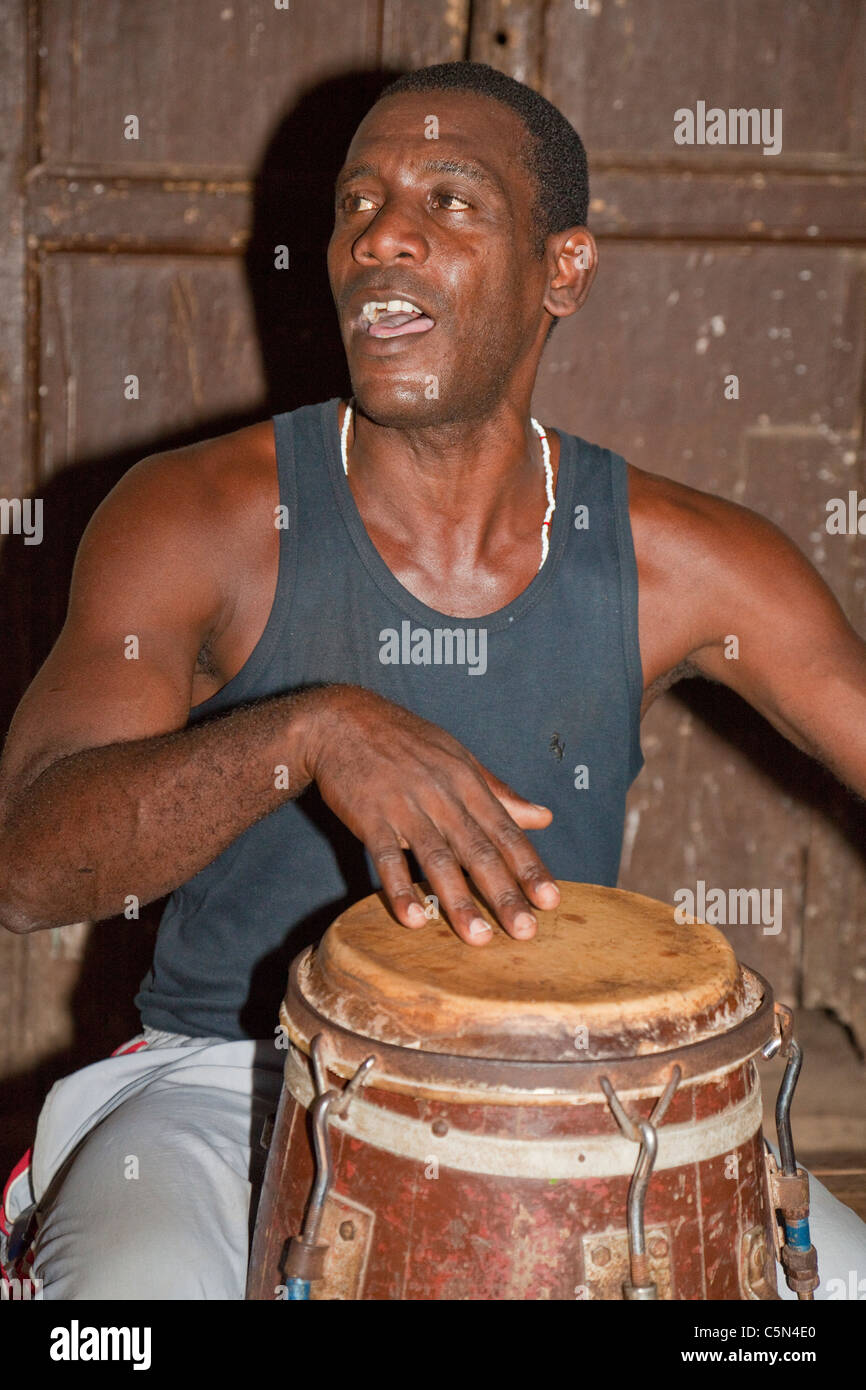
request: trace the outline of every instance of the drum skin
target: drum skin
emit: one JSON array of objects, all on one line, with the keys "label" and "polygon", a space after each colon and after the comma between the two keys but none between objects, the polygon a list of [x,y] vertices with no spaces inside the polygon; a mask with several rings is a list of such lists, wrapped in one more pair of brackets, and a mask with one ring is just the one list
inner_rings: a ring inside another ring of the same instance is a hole
[{"label": "drum skin", "polygon": [[[323,1276],[310,1284],[312,1299],[458,1300],[621,1299],[628,1272],[627,1196],[639,1146],[621,1133],[600,1083],[606,1077],[632,1120],[648,1117],[677,1066],[681,1077],[658,1129],[659,1152],[646,1194],[645,1226],[649,1271],[660,1299],[738,1300],[757,1296],[744,1276],[747,1249],[757,1234],[759,1272],[767,1298],[776,1291],[773,1226],[764,1169],[760,1088],[755,1059],[772,1029],[772,999],[766,984],[748,970],[744,1004],[733,1026],[706,1025],[706,988],[694,993],[704,1035],[681,1047],[654,1043],[646,1054],[617,1055],[610,1029],[600,1047],[610,1055],[563,1061],[559,1051],[560,1017],[550,1027],[550,1058],[496,1057],[488,1036],[479,1044],[477,1018],[471,1026],[476,1056],[444,1051],[444,1037],[433,1052],[368,1036],[383,1031],[381,1019],[362,1034],[318,1013],[306,955],[296,962],[281,1015],[287,1047],[286,1080],[274,1127],[252,1248],[247,1298],[273,1300],[286,1296],[286,1240],[301,1231],[314,1176],[308,1108],[314,1094],[308,1055],[311,1036],[321,1035],[330,1085],[339,1092],[367,1054],[377,1057],[368,1082],[330,1126],[334,1181],[326,1200],[319,1242],[327,1245]],[[730,1022],[729,977],[719,976],[724,1021]],[[333,970],[320,996],[330,1000],[338,992]]]}]

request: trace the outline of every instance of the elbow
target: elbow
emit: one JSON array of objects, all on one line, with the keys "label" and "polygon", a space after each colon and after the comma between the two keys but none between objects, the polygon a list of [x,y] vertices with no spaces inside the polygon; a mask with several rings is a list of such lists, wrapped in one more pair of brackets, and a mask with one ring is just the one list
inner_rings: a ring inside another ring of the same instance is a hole
[{"label": "elbow", "polygon": [[35,916],[24,904],[20,899],[9,892],[8,885],[3,884],[0,888],[0,925],[8,931],[17,935],[25,935],[38,929],[39,923]]},{"label": "elbow", "polygon": [[0,925],[8,931],[17,935],[25,935],[37,930],[45,923],[40,921],[38,913],[19,895],[11,891],[9,884],[0,878]]},{"label": "elbow", "polygon": [[0,925],[8,931],[17,935],[26,935],[52,923],[43,920],[44,913],[40,912],[38,904],[28,895],[19,875],[9,866],[0,851]]},{"label": "elbow", "polygon": [[0,907],[0,926],[10,932],[17,935],[26,935],[36,930],[38,925],[30,916],[6,902],[1,902]]}]

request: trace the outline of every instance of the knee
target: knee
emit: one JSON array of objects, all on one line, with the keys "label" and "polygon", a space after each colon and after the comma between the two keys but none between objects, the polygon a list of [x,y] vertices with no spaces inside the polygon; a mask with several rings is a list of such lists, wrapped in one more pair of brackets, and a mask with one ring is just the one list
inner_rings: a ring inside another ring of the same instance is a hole
[{"label": "knee", "polygon": [[44,1300],[236,1300],[244,1297],[248,1250],[249,1185],[220,1171],[218,1183],[205,1165],[179,1163],[174,1156],[149,1154],[140,1166],[107,1136],[93,1135],[41,1212],[34,1250],[34,1274],[41,1279]]}]

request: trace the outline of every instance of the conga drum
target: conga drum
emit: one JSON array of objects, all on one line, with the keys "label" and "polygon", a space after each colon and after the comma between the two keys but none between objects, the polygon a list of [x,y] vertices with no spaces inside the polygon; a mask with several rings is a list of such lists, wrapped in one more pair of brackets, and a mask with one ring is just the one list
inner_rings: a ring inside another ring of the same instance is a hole
[{"label": "conga drum", "polygon": [[726,939],[712,925],[677,923],[673,908],[643,896],[591,885],[560,882],[561,906],[538,913],[537,937],[517,942],[499,930],[485,947],[468,947],[439,916],[414,931],[399,925],[379,893],[352,905],[292,967],[277,1040],[286,1047],[285,1084],[273,1128],[251,1255],[247,1297],[386,1300],[637,1299],[751,1299],[776,1297],[780,1200],[796,1228],[795,1189],[779,1198],[777,1165],[765,1150],[757,1057],[783,1045],[783,1017],[764,978],[738,962]]}]

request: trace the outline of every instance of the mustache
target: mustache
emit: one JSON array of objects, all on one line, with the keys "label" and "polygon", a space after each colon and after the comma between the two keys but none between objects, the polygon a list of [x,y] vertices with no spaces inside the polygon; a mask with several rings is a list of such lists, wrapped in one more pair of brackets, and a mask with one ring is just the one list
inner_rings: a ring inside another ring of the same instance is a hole
[{"label": "mustache", "polygon": [[420,286],[420,293],[409,285],[392,285],[385,291],[372,280],[368,283],[360,282],[356,283],[336,300],[338,312],[342,314],[348,311],[352,301],[361,295],[369,293],[371,298],[381,298],[384,294],[389,298],[406,300],[426,306],[433,313],[439,314],[440,307],[430,296],[427,290]]}]

